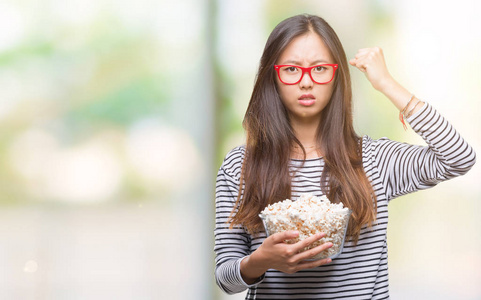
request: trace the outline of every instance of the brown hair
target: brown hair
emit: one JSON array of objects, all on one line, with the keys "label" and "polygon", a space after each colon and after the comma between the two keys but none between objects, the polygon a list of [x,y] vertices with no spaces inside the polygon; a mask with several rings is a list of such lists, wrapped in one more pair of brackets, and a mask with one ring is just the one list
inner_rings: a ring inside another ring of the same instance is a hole
[{"label": "brown hair", "polygon": [[321,120],[317,133],[317,140],[321,142],[321,151],[324,155],[325,165],[320,184],[322,190],[332,202],[341,202],[352,210],[350,222],[347,234],[356,243],[361,229],[364,224],[372,225],[376,217],[376,202],[372,186],[363,170],[360,138],[354,131],[352,117],[352,97],[350,75],[346,56],[341,43],[335,32],[326,21],[319,17],[305,14],[291,17],[278,24],[269,37],[264,49],[251,98],[242,124],[247,133],[246,154],[242,168],[240,187],[245,186],[239,193],[230,221],[232,226],[238,224],[244,226],[249,232],[254,233],[261,231],[263,227],[258,214],[268,205],[291,197],[291,175],[289,171],[289,163],[292,145],[298,144],[305,153],[290,124],[287,111],[282,102],[277,89],[275,77],[274,64],[288,44],[295,38],[311,31],[317,33],[325,43],[339,69],[335,76],[333,91],[330,101],[321,113]]}]

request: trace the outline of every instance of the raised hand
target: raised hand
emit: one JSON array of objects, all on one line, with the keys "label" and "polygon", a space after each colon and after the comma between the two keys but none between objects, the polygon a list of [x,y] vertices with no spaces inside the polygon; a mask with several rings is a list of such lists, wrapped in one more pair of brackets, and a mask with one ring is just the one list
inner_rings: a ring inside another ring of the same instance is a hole
[{"label": "raised hand", "polygon": [[387,69],[382,49],[378,47],[374,47],[372,48],[367,48],[359,49],[357,53],[354,58],[348,62],[353,66],[354,66],[364,73],[375,89],[381,91],[389,82],[393,80],[390,74]]},{"label": "raised hand", "polygon": [[[401,111],[405,108],[412,96],[412,94],[405,88],[398,83],[390,74],[387,69],[382,49],[378,47],[371,48],[367,48],[359,49],[355,57],[348,62],[357,68],[365,74],[367,78],[375,89],[381,92]],[[423,106],[422,105],[413,108],[413,114]]]}]

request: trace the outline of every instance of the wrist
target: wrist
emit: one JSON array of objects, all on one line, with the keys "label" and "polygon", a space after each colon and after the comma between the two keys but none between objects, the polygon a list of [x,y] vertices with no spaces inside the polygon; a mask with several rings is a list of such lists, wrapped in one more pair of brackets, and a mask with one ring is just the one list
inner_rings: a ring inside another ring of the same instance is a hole
[{"label": "wrist", "polygon": [[258,249],[241,261],[240,267],[240,271],[242,276],[244,280],[247,284],[251,284],[257,281],[257,279],[263,275],[267,271],[268,267],[265,264],[265,260],[261,256],[261,252],[260,254]]},{"label": "wrist", "polygon": [[387,94],[395,88],[398,84],[391,76],[387,76],[379,82],[374,88],[380,92],[384,94]]}]

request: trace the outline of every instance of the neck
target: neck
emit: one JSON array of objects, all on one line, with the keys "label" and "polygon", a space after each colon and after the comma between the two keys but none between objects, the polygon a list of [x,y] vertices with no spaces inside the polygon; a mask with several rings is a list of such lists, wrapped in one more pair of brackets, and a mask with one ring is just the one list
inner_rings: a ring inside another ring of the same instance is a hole
[{"label": "neck", "polygon": [[320,146],[317,140],[317,133],[319,121],[315,122],[308,122],[303,120],[301,121],[295,120],[297,121],[291,122],[291,125],[297,138],[305,148],[310,147],[316,147]]},{"label": "neck", "polygon": [[[297,139],[300,141],[306,152],[306,158],[316,158],[323,155],[320,151],[320,145],[317,139],[317,135],[319,120],[309,122],[305,120],[297,121],[290,122],[293,129]],[[303,159],[302,151],[296,143],[293,147],[293,158]]]}]

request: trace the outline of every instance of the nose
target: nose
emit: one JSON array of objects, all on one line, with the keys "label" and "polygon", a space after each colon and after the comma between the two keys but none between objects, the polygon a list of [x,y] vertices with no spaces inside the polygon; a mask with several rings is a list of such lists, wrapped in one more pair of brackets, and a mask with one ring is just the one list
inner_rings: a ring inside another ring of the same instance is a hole
[{"label": "nose", "polygon": [[313,82],[308,71],[304,72],[303,73],[301,79],[300,83],[299,81],[300,88],[308,88],[312,87],[314,83]]}]

